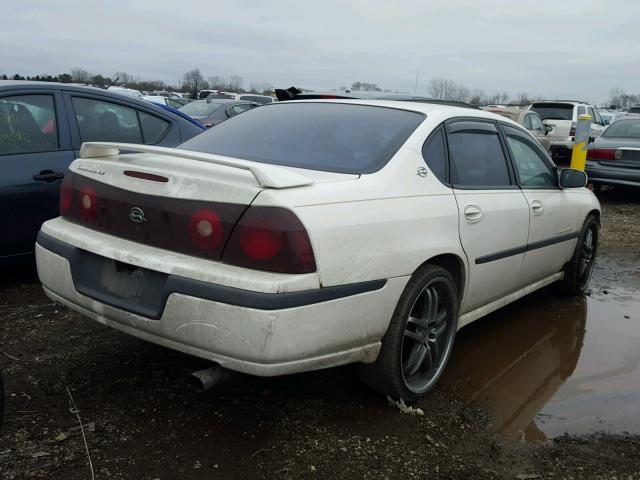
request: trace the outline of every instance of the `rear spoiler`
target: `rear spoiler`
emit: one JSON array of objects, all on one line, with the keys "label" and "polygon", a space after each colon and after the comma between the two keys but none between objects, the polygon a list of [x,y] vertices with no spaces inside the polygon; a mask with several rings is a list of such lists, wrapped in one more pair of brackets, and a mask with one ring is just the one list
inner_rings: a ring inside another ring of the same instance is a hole
[{"label": "rear spoiler", "polygon": [[217,155],[172,148],[125,143],[95,142],[84,142],[80,150],[80,158],[90,158],[109,157],[119,155],[121,151],[147,153],[175,157],[209,163],[249,171],[261,187],[277,189],[309,185],[315,182],[314,180],[287,169],[273,165],[247,161]]}]

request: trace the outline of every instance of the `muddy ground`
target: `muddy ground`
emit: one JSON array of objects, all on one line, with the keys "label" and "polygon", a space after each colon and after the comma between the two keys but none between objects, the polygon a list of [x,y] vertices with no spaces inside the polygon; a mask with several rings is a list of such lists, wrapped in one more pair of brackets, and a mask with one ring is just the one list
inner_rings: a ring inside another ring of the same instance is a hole
[{"label": "muddy ground", "polygon": [[[91,478],[89,460],[75,411],[69,402],[72,397],[82,422],[96,479],[351,478],[448,478],[473,479],[496,478],[523,479],[546,478],[640,478],[640,432],[596,432],[585,436],[560,435],[550,439],[538,434],[537,441],[523,442],[497,432],[493,413],[461,392],[454,368],[434,392],[416,405],[424,411],[424,416],[404,414],[360,384],[352,367],[271,379],[242,376],[203,394],[188,387],[187,374],[207,364],[197,359],[147,343],[92,322],[45,298],[32,271],[5,272],[0,284],[0,363],[7,385],[7,409],[0,441],[0,478],[5,479],[45,478],[70,480]],[[640,257],[639,192],[614,190],[601,193],[604,210],[600,260],[592,282],[592,296],[606,295],[611,281],[635,285],[640,275],[637,261]],[[555,310],[557,301],[546,291],[502,314],[508,316],[545,301]],[[475,329],[492,330],[500,320],[489,318],[476,323]]]}]

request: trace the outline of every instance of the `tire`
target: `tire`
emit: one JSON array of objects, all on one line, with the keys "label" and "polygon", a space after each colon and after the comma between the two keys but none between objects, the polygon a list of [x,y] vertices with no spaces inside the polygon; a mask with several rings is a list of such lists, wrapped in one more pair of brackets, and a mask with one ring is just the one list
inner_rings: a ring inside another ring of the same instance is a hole
[{"label": "tire", "polygon": [[586,219],[581,230],[572,258],[565,266],[564,271],[564,278],[557,285],[556,289],[561,295],[574,296],[582,295],[586,292],[593,270],[597,255],[598,243],[600,227],[598,220],[592,213]]},{"label": "tire", "polygon": [[414,401],[419,399],[432,389],[441,375],[450,356],[456,332],[458,320],[458,292],[452,277],[447,270],[435,265],[425,265],[416,271],[407,284],[398,302],[386,333],[382,340],[382,347],[375,363],[359,365],[359,374],[364,383],[379,393],[390,396],[395,399]]}]

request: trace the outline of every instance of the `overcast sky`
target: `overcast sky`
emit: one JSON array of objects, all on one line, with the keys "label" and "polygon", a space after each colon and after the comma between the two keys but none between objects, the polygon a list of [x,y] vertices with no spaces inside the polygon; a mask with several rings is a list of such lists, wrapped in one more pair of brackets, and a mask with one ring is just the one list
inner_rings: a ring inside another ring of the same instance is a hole
[{"label": "overcast sky", "polygon": [[247,82],[268,82],[277,87],[297,86],[320,89],[344,87],[356,81],[376,83],[381,87],[413,92],[418,70],[418,93],[427,94],[428,79],[440,76],[489,93],[503,90],[513,96],[522,91],[551,98],[585,98],[599,102],[606,101],[611,87],[621,87],[629,93],[640,93],[640,2],[625,0],[421,0],[321,0],[220,1],[112,0],[0,0],[3,22],[0,31],[0,73],[15,74],[61,73],[77,67],[108,76],[121,70],[143,78],[177,83],[185,71],[198,66],[205,77],[239,75]]}]

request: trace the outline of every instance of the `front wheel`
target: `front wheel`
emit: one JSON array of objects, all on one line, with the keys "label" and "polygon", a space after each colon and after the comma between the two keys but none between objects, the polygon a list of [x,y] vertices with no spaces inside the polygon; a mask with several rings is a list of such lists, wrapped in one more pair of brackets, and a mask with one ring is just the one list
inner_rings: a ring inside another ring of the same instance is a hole
[{"label": "front wheel", "polygon": [[449,272],[439,266],[427,265],[418,270],[409,281],[396,307],[387,332],[383,338],[381,350],[377,359],[373,364],[360,364],[360,375],[363,381],[376,391],[397,398],[414,401],[425,395],[435,384],[442,373],[451,353],[457,328],[458,312],[458,298],[457,289]]},{"label": "front wheel", "polygon": [[562,294],[574,296],[584,294],[589,283],[595,263],[598,247],[598,243],[600,227],[598,220],[594,215],[589,215],[584,222],[573,256],[569,263],[565,266],[564,273],[564,278],[559,282],[557,290]]}]

